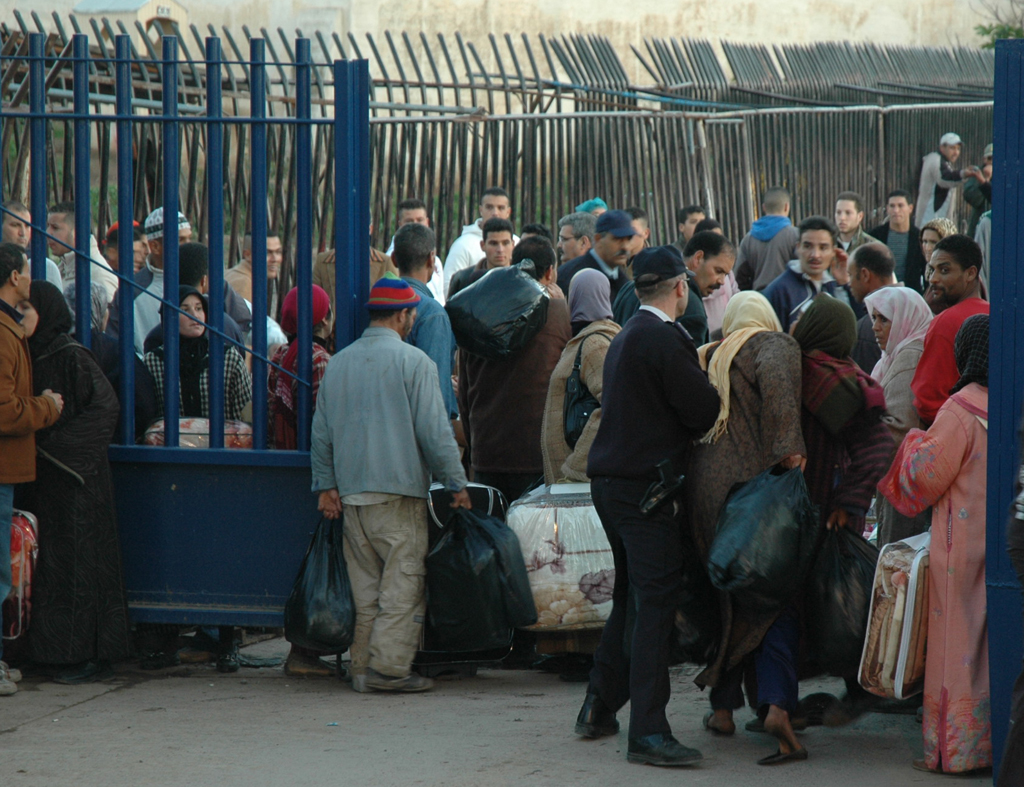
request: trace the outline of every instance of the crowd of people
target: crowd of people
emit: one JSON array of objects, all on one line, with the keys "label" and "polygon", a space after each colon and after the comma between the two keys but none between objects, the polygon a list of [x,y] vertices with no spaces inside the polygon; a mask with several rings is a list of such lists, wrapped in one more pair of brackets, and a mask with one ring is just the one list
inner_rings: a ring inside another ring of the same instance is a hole
[{"label": "crowd of people", "polygon": [[[268,233],[266,283],[253,281],[251,235],[237,264],[225,272],[224,303],[210,304],[208,248],[192,241],[190,221],[155,210],[133,229],[136,372],[134,409],[140,432],[163,413],[164,320],[177,323],[182,417],[209,418],[209,310],[223,309],[224,333],[237,343],[224,351],[224,418],[251,421],[252,383],[247,360],[254,320],[266,320],[272,362],[267,388],[270,448],[297,448],[297,380],[299,354],[312,353],[312,477],[320,511],[331,520],[344,516],[344,547],[357,611],[350,670],[356,691],[424,691],[432,684],[413,670],[425,605],[426,499],[432,478],[452,493],[452,507],[470,508],[469,480],[499,489],[510,503],[540,483],[587,482],[616,564],[613,601],[575,728],[585,738],[616,733],[618,710],[630,702],[628,760],[670,766],[699,762],[701,754],[674,738],[665,711],[669,698],[669,647],[686,548],[706,559],[729,491],[765,471],[801,468],[822,529],[846,528],[885,544],[933,530],[931,585],[932,599],[923,713],[924,771],[961,773],[991,766],[984,575],[988,325],[986,230],[990,227],[991,145],[983,168],[955,169],[962,142],[950,133],[925,160],[917,199],[901,188],[887,193],[884,223],[866,229],[864,200],[852,190],[836,194],[832,213],[792,221],[790,192],[778,186],[762,194],[761,215],[737,244],[699,204],[677,211],[678,237],[653,246],[647,212],[590,199],[549,227],[527,222],[517,235],[509,195],[499,186],[482,191],[478,219],[465,226],[442,260],[423,200],[400,201],[390,249],[370,254],[369,327],[357,341],[333,354],[335,255],[330,249],[313,259],[312,348],[298,346],[298,291],[277,292],[283,251],[279,235]],[[35,512],[43,525],[28,654],[56,680],[71,683],[102,679],[132,652],[106,454],[117,420],[118,324],[118,225],[96,244],[92,292],[93,352],[74,341],[74,203],[60,203],[49,211],[47,281],[29,281],[29,213],[21,203],[6,202],[0,255],[0,523],[18,506]],[[748,609],[718,592],[723,632],[713,657],[695,681],[710,690],[705,729],[732,736],[745,693],[758,718],[747,727],[776,737],[778,750],[758,761],[767,766],[803,760],[809,755],[795,733],[813,721],[798,695],[806,612],[799,594],[780,610]],[[472,298],[491,271],[519,265],[548,300],[544,322],[519,352],[496,359],[459,349],[445,302]],[[847,722],[873,705],[854,674],[844,674],[847,691],[824,715]],[[667,506],[644,508],[645,495],[664,475],[665,462],[686,483]],[[317,652],[294,647],[285,666],[290,675],[328,674]],[[163,282],[163,236],[177,231],[179,282]],[[566,423],[570,387],[591,397],[582,425],[570,435]],[[954,192],[965,180],[972,184],[970,229],[953,214]],[[176,664],[170,645],[141,646],[144,666]],[[235,635],[223,626],[220,669],[238,669]],[[14,694],[19,675],[0,661],[0,694]],[[267,286],[267,314],[253,312],[254,288]],[[6,596],[5,560],[0,552],[0,597]],[[631,626],[631,658],[623,650]]]}]

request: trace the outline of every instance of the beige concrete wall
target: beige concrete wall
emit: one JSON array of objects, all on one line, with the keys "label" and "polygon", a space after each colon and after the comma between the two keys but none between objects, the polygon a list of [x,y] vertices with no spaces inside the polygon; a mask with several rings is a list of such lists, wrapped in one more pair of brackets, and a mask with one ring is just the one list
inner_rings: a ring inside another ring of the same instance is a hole
[{"label": "beige concrete wall", "polygon": [[[583,2],[544,0],[391,0],[184,0],[191,21],[205,31],[207,24],[228,26],[234,34],[245,23],[254,33],[264,26],[275,35],[280,26],[291,39],[297,26],[308,36],[319,30],[328,38],[337,31],[343,38],[351,30],[363,43],[365,32],[382,37],[385,30],[433,37],[440,31],[451,37],[457,30],[486,56],[488,34],[593,34],[608,36],[631,76],[642,83],[650,80],[628,47],[641,45],[644,37],[683,36],[742,42],[803,43],[825,40],[867,41],[918,46],[980,43],[972,28],[981,21],[971,0],[907,0],[891,4],[852,3],[841,0],[761,0],[722,0],[667,4],[664,0],[590,0]],[[76,0],[54,0],[47,6],[65,15]],[[0,9],[18,7],[24,12],[30,10],[25,0],[0,0]]]}]

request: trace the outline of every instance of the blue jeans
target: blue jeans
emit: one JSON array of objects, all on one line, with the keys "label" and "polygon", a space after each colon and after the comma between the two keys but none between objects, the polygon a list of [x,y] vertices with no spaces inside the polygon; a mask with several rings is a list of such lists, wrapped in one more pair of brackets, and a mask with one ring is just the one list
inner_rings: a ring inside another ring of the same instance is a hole
[{"label": "blue jeans", "polygon": [[[13,507],[14,486],[10,484],[0,484],[0,605],[6,599],[12,587],[11,560],[10,550]],[[2,607],[0,607],[0,633],[3,629]],[[0,635],[0,659],[3,655],[3,639]]]}]

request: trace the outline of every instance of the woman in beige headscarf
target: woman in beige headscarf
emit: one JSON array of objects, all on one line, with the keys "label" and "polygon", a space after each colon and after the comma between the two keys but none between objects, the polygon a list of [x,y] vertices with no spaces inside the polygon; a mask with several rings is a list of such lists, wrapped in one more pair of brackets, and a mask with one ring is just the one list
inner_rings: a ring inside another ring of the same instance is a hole
[{"label": "woman in beige headscarf", "polygon": [[[688,495],[689,520],[700,557],[705,562],[717,528],[718,514],[731,488],[778,464],[788,468],[798,466],[806,452],[801,430],[801,350],[796,341],[784,333],[770,303],[759,292],[745,291],[731,297],[723,318],[723,341],[700,347],[699,356],[721,398],[720,413],[715,424],[695,449],[687,476],[688,487],[701,493]],[[696,679],[698,686],[711,686],[711,709],[705,719],[705,728],[722,735],[734,733],[733,710],[744,706],[741,686],[744,661],[758,645],[774,618],[734,608],[727,593],[719,593],[723,634],[714,660]]]}]

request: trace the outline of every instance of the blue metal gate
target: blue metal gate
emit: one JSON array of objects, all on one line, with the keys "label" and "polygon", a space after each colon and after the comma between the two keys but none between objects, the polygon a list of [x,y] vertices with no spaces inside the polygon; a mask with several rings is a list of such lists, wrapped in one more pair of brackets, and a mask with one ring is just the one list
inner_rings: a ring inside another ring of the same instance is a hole
[{"label": "blue metal gate", "polygon": [[[134,621],[281,626],[283,607],[317,517],[315,499],[309,489],[312,354],[299,353],[298,451],[268,450],[268,424],[266,287],[254,287],[252,309],[253,451],[224,449],[224,351],[232,341],[224,333],[223,309],[210,308],[210,449],[179,448],[178,320],[163,320],[165,446],[134,446],[135,351],[133,334],[136,281],[130,265],[120,265],[118,298],[122,410],[118,444],[110,447],[129,604]],[[294,117],[267,118],[265,40],[252,39],[247,62],[226,61],[219,38],[205,39],[206,116],[189,116],[189,122],[205,123],[210,299],[216,305],[224,302],[224,127],[241,122],[251,127],[249,158],[253,281],[266,281],[268,162],[267,131],[270,125],[293,125],[297,222],[295,258],[299,296],[298,340],[302,348],[312,345],[312,130],[317,123],[334,125],[335,229],[337,257],[336,342],[342,348],[360,334],[365,320],[362,304],[368,299],[369,217],[369,74],[367,61],[337,61],[327,67],[313,62],[308,38],[295,41],[295,62],[281,65],[294,69],[296,111]],[[129,35],[115,37],[115,114],[90,114],[90,69],[95,67],[86,35],[74,35],[70,56],[44,57],[45,35],[30,34],[28,55],[4,56],[10,67],[26,64],[29,111],[4,114],[26,119],[30,127],[32,241],[30,250],[34,278],[45,278],[47,194],[47,76],[71,62],[73,94],[76,282],[76,335],[85,346],[91,346],[90,272],[105,261],[90,259],[91,128],[105,122],[113,125],[117,143],[117,215],[123,228],[133,217],[135,168],[133,125],[158,122],[162,130],[163,215],[173,218],[179,210],[179,40],[164,36],[159,67],[162,108],[140,116],[133,94],[133,74],[155,62],[132,59]],[[242,65],[251,84],[249,117],[223,115],[221,96],[224,65]],[[314,67],[332,70],[334,117],[312,117],[310,85]],[[178,235],[164,233],[164,281],[178,282]],[[119,260],[133,259],[132,232],[119,232]],[[163,309],[181,311],[164,293]]]},{"label": "blue metal gate", "polygon": [[991,273],[992,289],[989,380],[989,442],[987,498],[987,555],[988,617],[993,733],[996,774],[1005,743],[1013,682],[1021,666],[1022,646],[1021,591],[1007,553],[1006,524],[1018,460],[1018,428],[1024,391],[1024,314],[1020,313],[1024,295],[1024,274],[1020,241],[1024,234],[1024,131],[1021,126],[1022,83],[1024,79],[1024,41],[997,41],[994,122],[993,232],[991,247]]}]

